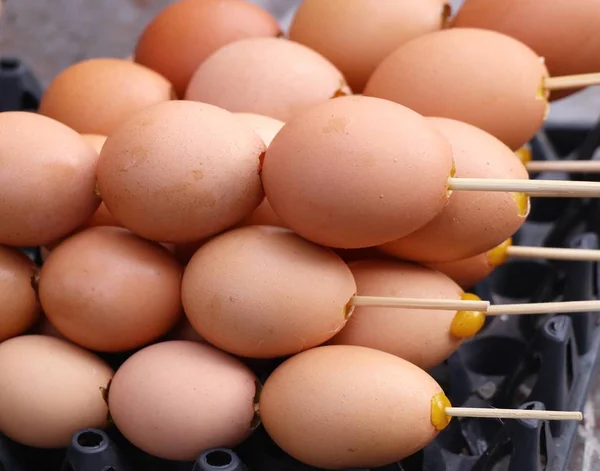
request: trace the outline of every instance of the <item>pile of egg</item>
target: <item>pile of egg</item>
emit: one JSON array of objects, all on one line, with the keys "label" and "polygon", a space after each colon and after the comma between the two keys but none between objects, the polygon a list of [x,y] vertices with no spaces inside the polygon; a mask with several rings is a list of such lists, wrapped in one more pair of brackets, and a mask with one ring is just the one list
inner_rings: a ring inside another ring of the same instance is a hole
[{"label": "pile of egg", "polygon": [[[520,0],[471,0],[453,17],[443,0],[303,0],[286,36],[269,13],[244,0],[178,0],[158,14],[139,37],[132,59],[95,58],[72,65],[57,76],[45,92],[38,113],[0,112],[0,432],[21,444],[43,448],[65,447],[77,429],[109,426],[108,416],[130,442],[151,455],[173,460],[193,460],[206,448],[239,445],[261,422],[279,447],[306,464],[331,469],[374,467],[400,460],[427,445],[446,424],[431,404],[445,404],[442,389],[425,371],[444,361],[464,340],[449,333],[456,312],[348,306],[354,295],[455,299],[492,271],[498,250],[523,224],[529,209],[527,197],[510,192],[448,192],[448,177],[528,179],[527,170],[515,153],[541,128],[549,105],[543,84],[546,76],[600,71],[600,35],[593,20],[600,15],[598,1]],[[261,386],[249,359],[286,359]],[[102,358],[115,351],[131,354],[115,372]],[[39,246],[45,262],[39,268],[20,249]]]}]

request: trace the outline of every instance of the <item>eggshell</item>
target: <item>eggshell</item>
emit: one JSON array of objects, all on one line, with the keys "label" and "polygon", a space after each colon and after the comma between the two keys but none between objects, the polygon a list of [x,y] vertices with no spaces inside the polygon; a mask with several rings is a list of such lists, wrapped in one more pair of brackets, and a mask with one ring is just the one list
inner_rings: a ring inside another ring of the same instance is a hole
[{"label": "eggshell", "polygon": [[356,289],[352,274],[344,262],[330,250],[310,243],[286,229],[264,226],[249,226],[230,231],[214,238],[199,249],[190,261],[185,271],[182,286],[182,296],[185,313],[194,329],[210,343],[221,349],[243,357],[268,358],[287,356],[323,343],[340,330],[346,321],[347,306]]},{"label": "eggshell", "polygon": [[[542,2],[538,0],[506,0],[500,1],[478,0],[466,0],[453,20],[453,27],[474,27],[492,30],[511,36],[523,42],[543,57],[551,75],[556,76],[600,72],[600,39],[597,20],[600,16],[600,2],[584,0],[557,0]],[[551,98],[559,98],[576,90],[552,92]]]},{"label": "eggshell", "polygon": [[356,92],[362,91],[369,77],[380,62],[396,48],[415,37],[440,29],[446,18],[447,10],[441,0],[411,0],[407,1],[387,0],[351,0],[303,0],[300,5],[290,26],[289,38],[303,44],[322,54],[338,67],[346,77],[352,89]]},{"label": "eggshell", "polygon": [[446,188],[452,169],[452,154],[450,145],[440,132],[424,118],[407,108],[388,101],[369,97],[353,96],[336,98],[306,111],[286,124],[274,139],[268,149],[263,163],[262,178],[266,195],[274,211],[294,232],[316,243],[337,248],[359,248],[377,245],[399,238],[416,230],[434,218],[447,203]]},{"label": "eggshell", "polygon": [[39,316],[40,310],[36,294],[32,285],[36,272],[35,264],[21,251],[10,247],[0,246],[0,342],[25,332],[35,323]]},{"label": "eggshell", "polygon": [[531,139],[543,124],[548,105],[545,96],[541,90],[543,80],[548,74],[543,62],[536,53],[517,40],[496,32],[470,28],[453,28],[427,34],[410,41],[393,52],[378,66],[365,87],[365,95],[387,99],[404,105],[425,116],[451,118],[471,124],[493,135],[515,150]]},{"label": "eggshell", "polygon": [[47,244],[67,235],[87,221],[100,204],[94,192],[97,154],[75,131],[50,118],[29,112],[2,112],[0,116],[0,184],[1,191],[0,204],[0,244],[15,246],[37,246]]},{"label": "eggshell", "polygon": [[303,352],[289,359],[276,369],[266,381],[260,396],[260,415],[266,430],[271,437],[283,450],[305,464],[325,469],[372,468],[390,464],[414,453],[432,441],[438,435],[431,422],[431,398],[443,390],[427,373],[401,358],[372,349],[355,346],[325,346]]},{"label": "eggshell", "polygon": [[275,18],[262,8],[244,0],[211,0],[207,1],[185,0],[170,4],[152,20],[140,36],[135,52],[135,61],[161,73],[173,83],[179,96],[183,95],[193,73],[206,58],[223,46],[234,41],[250,37],[275,36],[280,34],[280,28]]},{"label": "eggshell", "polygon": [[[527,215],[520,211],[512,193],[489,191],[455,191],[450,198],[449,204],[428,224],[416,231],[398,240],[382,245],[381,249],[386,253],[403,259],[424,262],[444,262],[464,259],[492,249],[513,235],[525,221]],[[439,118],[429,118],[430,122],[438,128],[451,144],[456,168],[455,177],[513,179],[529,179],[528,171],[513,151],[493,136],[471,125],[454,120]]]},{"label": "eggshell", "polygon": [[238,360],[212,347],[195,342],[183,341],[169,341],[149,346],[130,357],[118,370],[112,382],[109,394],[109,401],[112,418],[120,431],[131,443],[150,454],[171,460],[190,461],[196,459],[202,451],[216,447],[234,447],[251,434],[254,415],[254,398],[256,391],[256,376]]},{"label": "eggshell", "polygon": [[470,289],[491,274],[496,267],[491,263],[487,252],[464,259],[450,262],[430,263],[426,265],[429,267],[445,274],[451,278],[465,290]]},{"label": "eggshell", "polygon": [[[456,311],[371,307],[356,307],[345,327],[329,343],[343,345],[355,345],[373,348],[398,356],[426,370],[432,368],[448,358],[461,345],[461,340],[450,333],[451,325]],[[351,263],[350,267],[360,295],[459,300],[463,292],[459,285],[447,276],[432,269],[413,264],[398,261],[378,260],[365,260]]]},{"label": "eggshell", "polygon": [[108,408],[103,396],[113,374],[111,368],[95,355],[66,341],[49,336],[27,335],[10,339],[0,343],[0,396],[0,431],[13,440],[28,446],[42,448],[56,448],[69,446],[73,433],[84,428],[103,428],[107,426]]},{"label": "eggshell", "polygon": [[[261,115],[250,113],[236,113],[236,116],[249,126],[253,128],[261,138],[267,148],[275,136],[281,129],[285,123],[276,119]],[[248,216],[242,221],[241,225],[265,225],[282,227],[286,227],[285,223],[277,216],[266,198],[264,198],[261,204]]]},{"label": "eggshell", "polygon": [[121,125],[108,138],[101,152],[97,174],[98,186],[104,202],[112,215],[131,231],[147,239],[163,242],[180,243],[193,242],[219,232],[238,223],[258,206],[264,197],[259,173],[261,156],[266,148],[259,136],[231,113],[213,106],[186,101],[172,101],[150,107],[138,113]]},{"label": "eggshell", "polygon": [[109,135],[118,124],[136,112],[148,106],[175,98],[173,88],[169,81],[159,74],[141,65],[123,59],[95,58],[76,63],[61,72],[51,83],[45,92],[40,103],[39,112],[64,123],[79,133]]},{"label": "eggshell", "polygon": [[313,106],[330,99],[340,93],[347,94],[351,93],[342,74],[332,63],[316,52],[298,43],[282,38],[250,38],[228,44],[206,59],[195,72],[191,79],[185,95],[186,99],[212,104],[234,112],[248,112],[261,114],[285,121]]},{"label": "eggshell", "polygon": [[142,239],[121,228],[109,227],[98,227],[85,230],[64,241],[51,252],[41,269],[39,285],[39,296],[44,312],[52,324],[65,336],[76,343],[90,349],[109,352],[124,351],[140,347],[166,334],[179,320],[181,312],[180,288],[183,268],[167,250],[157,244]]}]

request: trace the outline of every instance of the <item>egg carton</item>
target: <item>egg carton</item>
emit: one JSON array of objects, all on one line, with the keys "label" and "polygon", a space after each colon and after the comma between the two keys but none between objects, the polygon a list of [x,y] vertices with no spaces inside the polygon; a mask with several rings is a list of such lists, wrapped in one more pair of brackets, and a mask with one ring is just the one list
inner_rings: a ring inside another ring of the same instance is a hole
[{"label": "egg carton", "polygon": [[[481,332],[473,339],[464,343],[447,361],[430,372],[443,387],[454,405],[472,407],[512,407],[561,410],[583,410],[600,352],[600,317],[593,312],[562,315],[512,316],[489,318]],[[435,441],[411,457],[377,471],[567,471],[579,424],[572,422],[545,422],[526,420],[454,419]],[[169,462],[149,456],[128,443],[114,427],[106,431],[89,429],[76,432],[68,449],[54,450],[32,449],[13,442],[0,434],[0,471],[317,471],[298,462],[279,449],[261,428],[235,450],[223,449],[206,450],[194,463]],[[562,262],[524,259],[508,261],[475,288],[477,294],[496,303],[565,301],[598,299],[600,291],[600,264],[593,262]],[[591,249],[600,248],[600,203],[599,199],[534,198],[529,219],[514,237],[516,244]],[[550,127],[539,133],[531,143],[533,158],[549,160],[564,158],[579,159],[600,158],[600,119],[594,127]],[[0,64],[0,111],[37,108],[42,91],[34,76],[17,59],[4,59]],[[247,360],[262,381],[282,361]],[[554,173],[532,176],[541,178],[594,180],[599,177],[592,175],[572,176]],[[117,367],[127,358],[128,354],[104,355],[112,367]],[[41,262],[37,248],[29,248],[30,255]]]}]

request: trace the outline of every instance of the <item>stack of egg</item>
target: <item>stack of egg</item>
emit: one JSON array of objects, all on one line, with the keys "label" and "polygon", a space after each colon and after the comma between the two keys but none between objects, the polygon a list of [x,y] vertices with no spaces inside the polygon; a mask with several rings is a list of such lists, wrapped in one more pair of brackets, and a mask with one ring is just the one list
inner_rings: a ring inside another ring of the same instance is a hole
[{"label": "stack of egg", "polygon": [[[464,292],[491,272],[499,250],[524,222],[529,210],[528,192],[600,196],[597,186],[532,188],[526,167],[514,153],[540,129],[546,115],[550,88],[563,88],[553,76],[600,71],[600,37],[592,20],[600,15],[599,2],[518,0],[508,9],[505,0],[470,0],[452,21],[444,0],[303,0],[286,38],[268,12],[242,0],[179,0],[156,16],[140,37],[132,60],[108,58],[86,60],[68,67],[48,86],[38,113],[0,113],[0,431],[17,442],[38,448],[65,447],[77,429],[108,426],[108,413],[121,433],[132,443],[151,455],[174,460],[192,460],[207,448],[239,445],[261,422],[276,444],[304,463],[328,469],[374,467],[400,460],[425,446],[449,422],[448,403],[439,385],[425,371],[444,361],[465,340],[455,325],[457,311],[353,305],[354,295],[459,300],[471,297]],[[286,359],[261,386],[248,359]],[[131,353],[115,373],[102,358],[105,353]],[[19,249],[40,246],[45,261],[38,268]],[[558,43],[552,38],[559,24],[565,31]]]}]

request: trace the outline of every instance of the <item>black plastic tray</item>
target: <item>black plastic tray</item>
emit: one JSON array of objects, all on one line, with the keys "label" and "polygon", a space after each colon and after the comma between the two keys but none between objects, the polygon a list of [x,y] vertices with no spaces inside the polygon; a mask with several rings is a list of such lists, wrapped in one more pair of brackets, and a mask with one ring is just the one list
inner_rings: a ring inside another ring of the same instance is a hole
[{"label": "black plastic tray", "polygon": [[[490,319],[477,337],[467,342],[451,357],[431,373],[444,388],[453,404],[468,406],[541,408],[564,410],[583,410],[600,352],[600,318],[591,312],[570,315],[502,317]],[[505,421],[478,419],[454,419],[435,441],[416,454],[398,463],[377,469],[385,471],[566,471],[578,424],[574,422]],[[219,449],[206,451],[195,463],[174,463],[154,458],[136,449],[113,428],[106,431],[86,430],[77,433],[67,450],[36,450],[19,445],[0,435],[0,471],[242,471],[309,471],[315,469],[297,462],[277,448],[261,428],[236,450]],[[479,295],[496,303],[597,299],[600,291],[600,266],[593,262],[554,262],[542,260],[510,260],[475,288]],[[600,224],[600,201],[580,199],[538,198],[532,201],[532,211],[528,221],[515,236],[515,243],[560,247],[599,248]],[[548,128],[531,142],[535,159],[577,158],[589,160],[600,143],[600,120],[594,128]],[[26,67],[15,59],[4,59],[0,72],[0,110],[22,109],[35,110],[40,96],[40,87]],[[250,364],[263,380],[279,362],[257,361]],[[125,359],[126,354],[106,357],[115,368]],[[568,175],[552,173],[551,178],[569,179]],[[579,179],[593,180],[595,175],[579,175]]]}]

